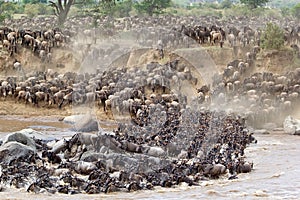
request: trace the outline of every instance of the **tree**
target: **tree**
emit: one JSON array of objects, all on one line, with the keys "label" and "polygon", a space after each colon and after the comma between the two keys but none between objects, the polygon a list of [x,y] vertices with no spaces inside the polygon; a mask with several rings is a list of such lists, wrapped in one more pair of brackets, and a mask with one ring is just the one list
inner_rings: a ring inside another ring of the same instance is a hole
[{"label": "tree", "polygon": [[300,3],[299,3],[293,7],[292,10],[292,14],[298,19],[300,19]]},{"label": "tree", "polygon": [[58,23],[60,26],[63,25],[66,20],[71,7],[75,2],[75,0],[57,0],[57,2],[49,1],[50,5],[51,6],[52,6],[54,10],[54,14],[58,17]]},{"label": "tree", "polygon": [[146,13],[151,16],[154,14],[161,14],[165,8],[167,8],[171,6],[171,0],[144,0],[140,2],[136,2],[134,6],[138,12],[142,13]]},{"label": "tree", "polygon": [[5,19],[10,18],[14,15],[13,14],[17,12],[19,8],[19,5],[15,3],[11,2],[6,2],[2,0],[0,2],[0,22],[4,21]]},{"label": "tree", "polygon": [[23,4],[34,4],[43,3],[47,3],[47,0],[22,0]]},{"label": "tree", "polygon": [[241,3],[247,5],[249,8],[254,9],[258,7],[263,6],[271,0],[240,0]]},{"label": "tree", "polygon": [[125,0],[121,2],[116,4],[116,5],[113,9],[113,16],[121,18],[124,17],[129,17],[133,7],[133,0]]},{"label": "tree", "polygon": [[[66,20],[71,7],[71,6],[76,4],[79,5],[84,5],[92,1],[88,0],[76,0],[76,3],[75,0],[57,0],[57,2],[51,1],[49,1],[51,8],[52,6],[54,10],[54,14],[58,17],[58,23],[60,26],[63,25]],[[120,1],[118,0],[100,0],[99,3],[104,5],[108,7],[105,8],[110,8],[110,7],[115,5],[116,4],[115,1]]]},{"label": "tree", "polygon": [[285,17],[290,15],[291,13],[291,9],[287,7],[284,7],[280,8],[280,9],[282,16],[284,16]]},{"label": "tree", "polygon": [[95,12],[96,12],[101,15],[111,15],[113,14],[113,10],[116,6],[116,1],[114,0],[102,0],[102,2],[101,0],[97,6],[96,5]]},{"label": "tree", "polygon": [[284,32],[278,25],[271,23],[267,23],[266,27],[261,36],[261,47],[265,49],[277,49],[277,50],[284,46]]},{"label": "tree", "polygon": [[221,2],[221,7],[222,9],[227,8],[231,8],[233,4],[231,0],[225,0]]}]

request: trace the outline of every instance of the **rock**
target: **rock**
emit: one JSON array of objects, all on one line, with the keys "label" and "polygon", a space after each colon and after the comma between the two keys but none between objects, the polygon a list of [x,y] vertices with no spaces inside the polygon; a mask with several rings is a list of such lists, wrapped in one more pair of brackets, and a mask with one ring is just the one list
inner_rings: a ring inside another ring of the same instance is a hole
[{"label": "rock", "polygon": [[26,130],[25,131],[15,132],[8,135],[6,137],[3,143],[4,145],[11,142],[16,142],[24,145],[29,147],[35,151],[36,150],[36,146],[35,142],[30,136]]},{"label": "rock", "polygon": [[142,154],[143,153],[150,156],[158,157],[165,156],[166,154],[166,152],[160,147],[153,147],[155,146],[151,147],[153,146],[144,145],[143,148]]},{"label": "rock", "polygon": [[36,151],[29,146],[15,141],[11,141],[4,144],[0,147],[0,162],[3,163],[10,163],[11,160],[17,159],[22,157],[23,158],[29,157],[35,153],[35,152]]},{"label": "rock", "polygon": [[70,115],[72,116],[68,116],[63,119],[63,122],[69,124],[74,124],[78,122],[83,119],[84,119],[84,115]]},{"label": "rock", "polygon": [[96,165],[94,163],[82,161],[80,161],[76,163],[75,166],[75,171],[78,173],[87,175],[91,173],[93,170],[97,169]]},{"label": "rock", "polygon": [[137,159],[134,157],[129,156],[125,154],[113,153],[111,153],[106,155],[106,164],[110,167],[117,168],[115,169],[122,170],[126,170],[131,169],[132,172],[133,170],[133,169],[138,167],[139,163],[138,164],[138,159]]},{"label": "rock", "polygon": [[106,155],[105,163],[107,167],[115,168],[115,169],[128,171],[135,173],[146,173],[155,171],[160,169],[161,168],[170,164],[170,161],[166,159],[162,159],[142,154],[134,154],[130,155],[124,154],[115,153],[111,153]]},{"label": "rock", "polygon": [[81,155],[80,161],[81,159],[81,161],[90,162],[95,162],[99,160],[105,160],[106,158],[104,154],[95,152],[96,151],[87,151],[85,152]]},{"label": "rock", "polygon": [[71,116],[65,117],[63,121],[66,123],[71,124],[73,124],[72,130],[80,132],[88,132],[97,131],[99,130],[98,123],[95,119],[93,119],[91,115],[73,115]]},{"label": "rock", "polygon": [[171,162],[171,161],[167,159],[163,159],[156,157],[140,154],[136,154],[135,157],[136,158],[140,161],[142,160],[144,162],[138,162],[137,172],[144,172],[146,173],[156,171],[165,166],[169,165]]},{"label": "rock", "polygon": [[97,121],[92,119],[88,119],[88,120],[83,121],[80,123],[76,123],[75,126],[75,130],[81,132],[89,132],[96,131],[100,130],[98,128],[98,123]]},{"label": "rock", "polygon": [[44,134],[40,132],[36,131],[32,129],[24,129],[20,131],[17,132],[22,133],[29,136],[30,138],[46,141],[50,141],[55,140],[55,137]]},{"label": "rock", "polygon": [[284,121],[283,126],[284,128],[284,132],[289,134],[296,135],[300,135],[300,120],[296,119],[295,120],[292,116],[288,116]]}]

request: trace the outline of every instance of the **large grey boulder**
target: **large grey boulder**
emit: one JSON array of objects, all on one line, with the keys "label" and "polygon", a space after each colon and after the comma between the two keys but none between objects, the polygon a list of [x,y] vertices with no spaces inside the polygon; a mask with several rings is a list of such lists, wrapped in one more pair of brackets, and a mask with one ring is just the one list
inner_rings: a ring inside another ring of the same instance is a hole
[{"label": "large grey boulder", "polygon": [[143,147],[142,153],[147,155],[157,157],[161,157],[166,155],[166,153],[161,147],[157,147],[145,145]]},{"label": "large grey boulder", "polygon": [[24,145],[29,147],[33,150],[35,151],[36,149],[36,145],[34,140],[27,132],[21,131],[19,132],[15,132],[8,135],[6,137],[3,143],[3,145],[7,144],[11,142],[16,142]]},{"label": "large grey boulder", "polygon": [[300,120],[296,119],[291,116],[288,116],[284,121],[283,125],[284,129],[284,132],[289,134],[296,135],[300,135]]},{"label": "large grey boulder", "polygon": [[83,119],[84,119],[84,115],[70,115],[72,116],[68,116],[63,119],[63,122],[68,124],[72,124],[72,125],[78,122]]},{"label": "large grey boulder", "polygon": [[47,141],[51,141],[56,139],[55,137],[51,136],[45,134],[30,128],[26,129],[24,129],[16,132],[21,133],[27,135],[28,137],[40,140]]},{"label": "large grey boulder", "polygon": [[88,152],[84,152],[81,156],[80,160],[82,161],[89,162],[95,162],[99,160],[105,160],[106,158],[106,156],[104,154],[93,151],[86,151]]},{"label": "large grey boulder", "polygon": [[10,141],[0,146],[0,162],[3,163],[10,163],[11,161],[22,157],[23,158],[27,158],[34,154],[35,152],[35,150],[29,146],[15,141]]},{"label": "large grey boulder", "polygon": [[8,134],[4,140],[3,143],[0,148],[0,162],[5,162],[9,163],[12,160],[22,157],[28,157],[33,154],[36,153],[37,145],[35,141],[35,139],[37,139],[47,141],[52,139],[54,139],[50,137],[32,129],[25,129],[9,134]]},{"label": "large grey boulder", "polygon": [[89,115],[73,115],[65,117],[63,121],[66,123],[71,124],[73,125],[72,130],[80,132],[89,132],[98,131],[99,129],[97,120],[92,117],[92,116],[88,114]]}]

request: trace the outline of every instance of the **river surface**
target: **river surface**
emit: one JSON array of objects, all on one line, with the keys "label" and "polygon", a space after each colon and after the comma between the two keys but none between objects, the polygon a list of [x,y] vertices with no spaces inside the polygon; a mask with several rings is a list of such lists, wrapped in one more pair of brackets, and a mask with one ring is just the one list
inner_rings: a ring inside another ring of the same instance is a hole
[{"label": "river surface", "polygon": [[[254,168],[252,172],[247,174],[239,174],[238,179],[228,181],[226,176],[223,179],[200,182],[200,186],[194,187],[189,187],[185,185],[181,185],[173,188],[158,188],[148,191],[141,191],[130,193],[120,193],[91,195],[81,194],[74,195],[54,194],[36,194],[28,193],[23,189],[6,189],[0,193],[0,199],[63,199],[81,200],[82,199],[177,199],[273,199],[300,199],[300,136],[287,135],[281,131],[275,131],[267,135],[254,135],[259,142],[256,144],[251,144],[246,150],[247,161],[254,162]],[[0,137],[4,137],[7,133],[27,128],[31,128],[48,134],[55,137],[71,136],[73,132],[68,130],[70,126],[58,121],[56,118],[19,118],[15,116],[0,116]]]}]

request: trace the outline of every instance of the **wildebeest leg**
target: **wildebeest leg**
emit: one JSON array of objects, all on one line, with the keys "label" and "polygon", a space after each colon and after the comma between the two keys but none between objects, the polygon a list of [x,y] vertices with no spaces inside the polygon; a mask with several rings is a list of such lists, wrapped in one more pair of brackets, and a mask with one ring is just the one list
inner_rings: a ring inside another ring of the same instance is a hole
[{"label": "wildebeest leg", "polygon": [[155,85],[152,85],[151,88],[153,93],[155,93]]},{"label": "wildebeest leg", "polygon": [[68,103],[69,106],[72,105],[72,99],[70,100],[69,98]]},{"label": "wildebeest leg", "polygon": [[61,102],[60,104],[59,102],[58,108],[61,109],[64,102],[64,98]]},{"label": "wildebeest leg", "polygon": [[223,43],[224,42],[220,41],[220,47],[223,48]]},{"label": "wildebeest leg", "polygon": [[163,59],[164,58],[164,54],[163,49],[161,49],[159,50],[160,56],[160,58]]},{"label": "wildebeest leg", "polygon": [[103,109],[105,113],[106,112],[105,101],[105,99],[101,98],[101,104],[103,105]]}]

